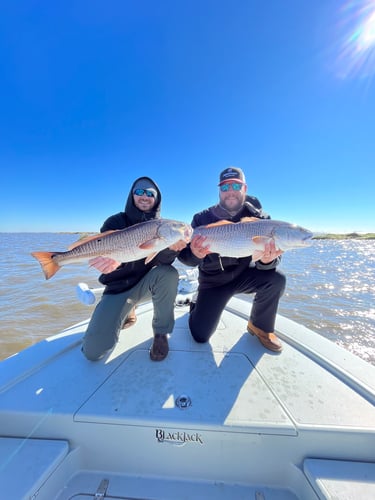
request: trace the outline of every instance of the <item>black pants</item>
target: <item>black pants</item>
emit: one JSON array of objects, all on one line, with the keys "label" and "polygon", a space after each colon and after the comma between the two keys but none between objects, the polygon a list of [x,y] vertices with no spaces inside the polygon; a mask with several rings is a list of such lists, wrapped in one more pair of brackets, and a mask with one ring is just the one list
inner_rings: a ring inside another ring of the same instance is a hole
[{"label": "black pants", "polygon": [[204,289],[199,288],[196,304],[192,304],[189,320],[190,331],[194,339],[198,342],[207,342],[215,331],[220,320],[221,315],[228,301],[235,295],[241,293],[255,293],[251,310],[250,319],[254,325],[268,333],[274,331],[275,322],[279,301],[285,289],[286,280],[285,276],[282,272],[275,269],[269,270],[259,270],[254,267],[249,268],[238,278],[225,285]]}]

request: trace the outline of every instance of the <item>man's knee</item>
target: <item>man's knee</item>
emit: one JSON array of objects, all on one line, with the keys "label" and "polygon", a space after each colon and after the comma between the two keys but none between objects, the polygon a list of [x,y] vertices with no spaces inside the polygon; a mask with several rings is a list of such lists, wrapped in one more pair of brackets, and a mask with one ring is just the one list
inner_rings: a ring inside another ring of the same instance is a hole
[{"label": "man's knee", "polygon": [[285,274],[282,273],[278,271],[278,272],[275,273],[275,284],[276,286],[280,291],[282,293],[284,292],[286,285],[286,278]]},{"label": "man's knee", "polygon": [[207,329],[203,329],[199,327],[195,327],[192,318],[192,316],[190,316],[189,321],[189,326],[190,332],[194,340],[198,343],[207,343],[211,335],[207,335]]},{"label": "man's knee", "polygon": [[150,273],[155,276],[160,277],[161,277],[172,280],[177,280],[178,282],[178,272],[176,268],[168,264],[162,264],[151,269]]},{"label": "man's knee", "polygon": [[284,292],[286,285],[286,278],[285,274],[277,270],[271,270],[267,276],[266,287],[280,293],[280,295]]},{"label": "man's knee", "polygon": [[150,271],[150,275],[152,272],[153,281],[154,279],[154,284],[158,284],[163,286],[167,286],[169,288],[176,288],[176,292],[177,290],[179,276],[178,272],[173,266],[169,265],[161,265],[157,266]]},{"label": "man's knee", "polygon": [[93,361],[97,361],[101,359],[112,350],[116,342],[112,339],[107,336],[103,337],[103,336],[92,334],[94,333],[90,328],[90,324],[88,330],[83,339],[81,350],[83,354],[88,360]]},{"label": "man's knee", "polygon": [[87,346],[83,345],[81,349],[82,352],[86,359],[90,361],[98,361],[103,358],[108,351],[100,351],[93,349],[87,348]]},{"label": "man's knee", "polygon": [[161,275],[167,279],[176,282],[178,282],[179,276],[177,269],[171,265],[167,265],[166,264],[158,266],[154,267],[155,272]]},{"label": "man's knee", "polygon": [[204,334],[204,336],[199,333],[201,332],[195,332],[191,330],[191,334],[194,340],[198,343],[207,343],[208,341],[208,340]]}]

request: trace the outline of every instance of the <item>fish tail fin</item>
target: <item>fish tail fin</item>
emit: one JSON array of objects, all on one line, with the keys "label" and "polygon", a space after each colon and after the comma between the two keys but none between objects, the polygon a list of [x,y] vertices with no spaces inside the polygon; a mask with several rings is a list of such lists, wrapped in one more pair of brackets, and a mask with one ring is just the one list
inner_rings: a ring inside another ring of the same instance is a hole
[{"label": "fish tail fin", "polygon": [[60,268],[60,267],[52,258],[53,255],[56,255],[56,252],[33,252],[31,255],[38,260],[41,266],[45,276],[47,280],[51,278]]}]

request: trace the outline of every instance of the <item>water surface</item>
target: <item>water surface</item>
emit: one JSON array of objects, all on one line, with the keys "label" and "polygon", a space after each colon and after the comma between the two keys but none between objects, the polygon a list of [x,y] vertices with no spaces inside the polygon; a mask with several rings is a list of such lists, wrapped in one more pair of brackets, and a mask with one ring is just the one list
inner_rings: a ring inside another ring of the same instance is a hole
[{"label": "water surface", "polygon": [[[375,240],[315,240],[312,247],[285,252],[280,268],[287,274],[287,289],[280,302],[279,313],[308,327],[375,365]],[[98,287],[98,272],[84,264],[66,266],[47,282],[38,263],[29,252],[40,250],[65,251],[70,244],[78,239],[79,235],[55,233],[0,233],[0,271],[2,278],[0,294],[0,360],[90,316],[93,306],[85,306],[76,299],[75,286],[82,281],[93,287]]]}]

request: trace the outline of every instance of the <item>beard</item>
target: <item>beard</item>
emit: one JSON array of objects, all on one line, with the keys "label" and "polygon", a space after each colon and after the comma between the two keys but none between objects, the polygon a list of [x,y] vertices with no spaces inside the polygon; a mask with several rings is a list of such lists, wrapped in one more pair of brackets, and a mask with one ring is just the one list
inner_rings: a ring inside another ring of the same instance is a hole
[{"label": "beard", "polygon": [[236,199],[231,198],[230,200],[220,200],[220,205],[226,210],[231,213],[236,213],[241,209],[244,200],[241,198],[243,197],[239,198],[236,197]]}]

